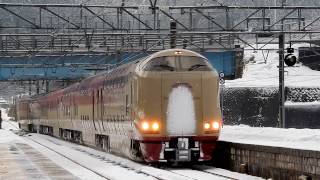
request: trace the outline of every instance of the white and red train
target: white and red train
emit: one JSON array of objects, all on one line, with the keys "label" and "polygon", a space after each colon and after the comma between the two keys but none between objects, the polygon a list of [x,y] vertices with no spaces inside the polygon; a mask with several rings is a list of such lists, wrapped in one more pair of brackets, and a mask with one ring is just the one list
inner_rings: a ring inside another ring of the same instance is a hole
[{"label": "white and red train", "polygon": [[188,50],[180,49],[171,49],[161,51],[127,64],[122,65],[109,71],[90,77],[68,87],[45,95],[20,100],[17,104],[17,116],[22,129],[50,135],[94,147],[126,156],[131,159],[149,162],[178,162],[207,161],[211,160],[220,131],[222,125],[222,121],[219,98],[219,78],[217,72],[208,62],[206,58],[199,54]]}]

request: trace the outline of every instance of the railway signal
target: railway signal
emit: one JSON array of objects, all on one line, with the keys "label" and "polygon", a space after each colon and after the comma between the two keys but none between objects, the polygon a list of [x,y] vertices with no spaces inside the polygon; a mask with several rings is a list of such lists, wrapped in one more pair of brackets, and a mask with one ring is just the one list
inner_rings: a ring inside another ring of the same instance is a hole
[{"label": "railway signal", "polygon": [[222,85],[226,84],[225,83],[224,77],[224,75],[225,77],[224,72],[220,72],[219,75],[219,83]]},{"label": "railway signal", "polygon": [[288,48],[287,49],[287,53],[289,53],[285,56],[284,60],[286,65],[289,66],[294,66],[297,61],[297,60],[296,56],[293,55],[294,51],[294,48],[290,48],[292,47]]},{"label": "railway signal", "polygon": [[224,76],[224,72],[220,72],[219,75],[220,78],[223,78]]}]

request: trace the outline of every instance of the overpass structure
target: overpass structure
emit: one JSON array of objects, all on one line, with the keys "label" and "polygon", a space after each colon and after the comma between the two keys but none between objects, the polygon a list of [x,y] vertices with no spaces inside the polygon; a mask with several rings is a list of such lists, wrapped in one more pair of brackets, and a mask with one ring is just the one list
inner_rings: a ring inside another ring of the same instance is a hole
[{"label": "overpass structure", "polygon": [[[19,71],[22,75],[24,70],[32,68],[31,72],[35,72],[34,68],[42,69],[42,73],[28,74],[33,79],[67,79],[78,78],[90,73],[94,70],[104,69],[123,62],[119,55],[125,53],[133,53],[140,56],[155,51],[170,48],[173,42],[176,47],[194,50],[199,52],[238,51],[240,47],[234,45],[241,45],[247,49],[260,50],[279,50],[278,48],[270,49],[266,45],[279,42],[278,38],[280,34],[285,34],[284,43],[292,43],[317,39],[320,33],[318,29],[320,22],[320,6],[226,6],[222,5],[198,6],[160,6],[156,0],[150,0],[148,5],[134,6],[128,6],[123,3],[119,6],[105,5],[65,4],[32,4],[0,3],[0,12],[3,17],[0,21],[0,72],[6,73],[1,80],[26,80],[28,75],[18,77]],[[51,72],[60,71],[56,76],[49,77],[44,71]],[[170,22],[175,22],[177,29],[170,29]],[[100,60],[93,61],[89,56],[100,57]],[[68,70],[73,70],[73,76],[67,73]]]},{"label": "overpass structure", "polygon": [[[284,0],[280,6],[227,6],[222,4],[217,5],[181,6],[165,6],[159,5],[157,0],[149,0],[150,4],[137,6],[127,5],[122,1],[121,5],[57,4],[30,4],[0,3],[0,12],[3,17],[0,22],[0,58],[0,71],[6,74],[2,80],[28,80],[31,88],[32,80],[46,80],[48,85],[49,74],[56,74],[55,78],[66,80],[72,79],[67,70],[77,72],[72,75],[80,77],[99,68],[105,68],[125,62],[118,54],[127,53],[136,53],[145,55],[149,52],[156,51],[172,47],[184,48],[198,51],[203,53],[224,50],[238,51],[241,44],[245,49],[260,50],[275,50],[279,52],[279,89],[280,93],[279,114],[281,127],[285,127],[284,106],[284,56],[286,45],[298,42],[315,42],[319,39],[320,11],[320,6],[298,6],[286,4]],[[107,56],[103,63],[91,62],[86,58],[95,55]],[[73,60],[66,62],[65,57],[83,55],[84,58]],[[17,57],[28,57],[32,62],[16,60]],[[29,67],[36,74],[27,74],[22,71]],[[279,44],[279,48],[269,49],[267,44]],[[33,68],[43,68],[44,74],[38,73]],[[50,58],[39,58],[40,57],[57,56],[60,61]]]}]

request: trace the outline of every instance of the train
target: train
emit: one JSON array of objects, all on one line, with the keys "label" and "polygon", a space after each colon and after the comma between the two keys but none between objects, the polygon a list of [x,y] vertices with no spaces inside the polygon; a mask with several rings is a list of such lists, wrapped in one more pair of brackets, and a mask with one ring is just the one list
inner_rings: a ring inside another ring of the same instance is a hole
[{"label": "train", "polygon": [[20,128],[26,131],[30,131],[52,136],[99,149],[105,151],[121,155],[133,160],[151,163],[166,162],[170,163],[191,162],[204,162],[211,161],[222,126],[222,119],[219,96],[219,76],[216,70],[205,57],[195,52],[184,49],[166,49],[136,60],[87,78],[79,82],[62,89],[43,95],[37,95],[17,101],[17,118]]}]

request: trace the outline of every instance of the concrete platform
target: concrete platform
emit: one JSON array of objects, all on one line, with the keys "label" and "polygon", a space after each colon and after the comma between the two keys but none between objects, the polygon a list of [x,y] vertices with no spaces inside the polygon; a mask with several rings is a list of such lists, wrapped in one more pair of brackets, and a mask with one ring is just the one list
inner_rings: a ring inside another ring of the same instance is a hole
[{"label": "concrete platform", "polygon": [[59,166],[30,146],[26,144],[19,142],[14,143],[13,141],[9,143],[0,143],[0,180],[45,180],[49,179],[56,180],[74,180],[79,179],[66,170]]}]

